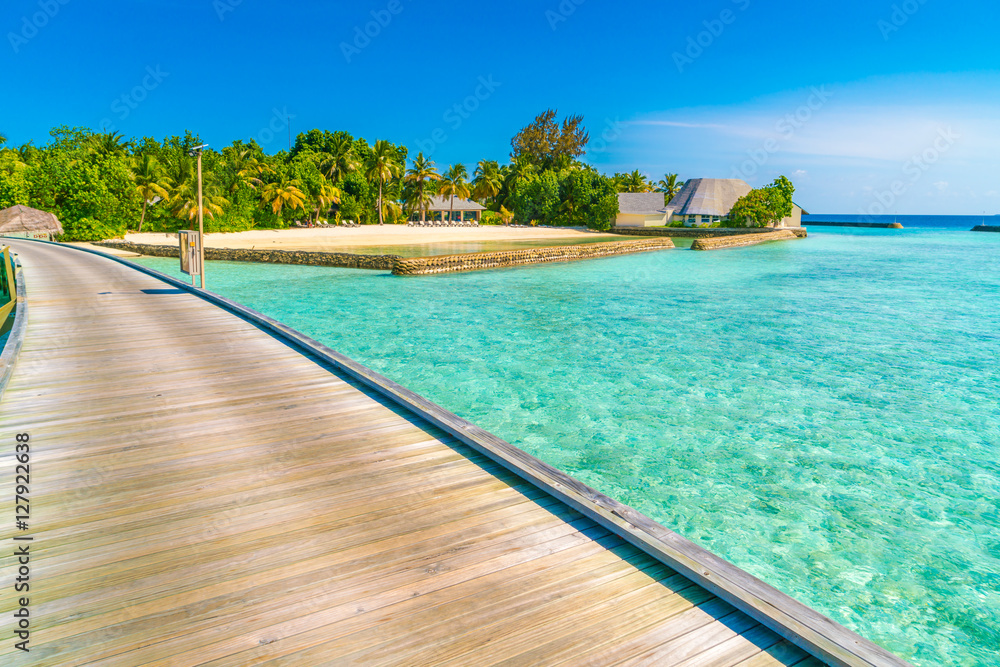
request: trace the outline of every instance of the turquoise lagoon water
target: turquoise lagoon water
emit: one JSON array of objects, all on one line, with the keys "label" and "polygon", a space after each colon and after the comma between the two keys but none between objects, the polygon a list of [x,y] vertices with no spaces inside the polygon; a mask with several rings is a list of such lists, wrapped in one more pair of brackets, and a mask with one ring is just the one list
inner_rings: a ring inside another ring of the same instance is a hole
[{"label": "turquoise lagoon water", "polygon": [[[1000,666],[1000,368],[1000,235],[943,230],[819,230],[807,240],[710,253],[681,250],[487,272],[416,278],[314,267],[209,263],[211,288],[305,332],[637,509],[918,665]],[[175,274],[175,260],[150,259],[140,263]]]}]

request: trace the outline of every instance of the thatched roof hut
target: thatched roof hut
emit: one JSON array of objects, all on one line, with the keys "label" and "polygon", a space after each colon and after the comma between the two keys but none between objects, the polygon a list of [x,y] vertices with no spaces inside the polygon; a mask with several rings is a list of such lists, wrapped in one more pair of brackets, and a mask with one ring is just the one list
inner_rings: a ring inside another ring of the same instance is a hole
[{"label": "thatched roof hut", "polygon": [[0,211],[0,233],[46,232],[52,235],[60,235],[64,233],[61,225],[58,219],[54,214],[21,205],[16,205]]},{"label": "thatched roof hut", "polygon": [[668,206],[673,216],[688,217],[699,215],[704,217],[725,218],[736,202],[752,190],[751,186],[741,179],[689,179],[679,193],[673,198]]}]

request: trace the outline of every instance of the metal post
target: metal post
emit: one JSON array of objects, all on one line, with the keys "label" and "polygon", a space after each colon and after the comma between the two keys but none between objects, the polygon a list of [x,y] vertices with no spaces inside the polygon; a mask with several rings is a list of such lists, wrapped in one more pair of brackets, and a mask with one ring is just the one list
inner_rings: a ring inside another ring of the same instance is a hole
[{"label": "metal post", "polygon": [[198,213],[200,258],[200,266],[201,276],[200,274],[201,289],[205,289],[206,284],[205,279],[205,264],[203,216],[203,195],[202,172],[202,151],[199,149],[197,158],[198,160],[197,166],[198,176]]}]

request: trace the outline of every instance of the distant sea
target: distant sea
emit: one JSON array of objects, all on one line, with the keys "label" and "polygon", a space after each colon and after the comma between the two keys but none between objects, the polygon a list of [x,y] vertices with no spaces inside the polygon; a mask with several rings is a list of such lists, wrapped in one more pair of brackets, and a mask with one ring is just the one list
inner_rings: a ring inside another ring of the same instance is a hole
[{"label": "distant sea", "polygon": [[803,215],[803,225],[807,226],[811,222],[846,222],[869,223],[889,223],[898,222],[906,228],[951,229],[960,229],[964,228],[969,230],[978,225],[985,225],[1000,226],[1000,215],[956,216],[890,215],[852,215],[830,214],[816,214],[812,215]]}]

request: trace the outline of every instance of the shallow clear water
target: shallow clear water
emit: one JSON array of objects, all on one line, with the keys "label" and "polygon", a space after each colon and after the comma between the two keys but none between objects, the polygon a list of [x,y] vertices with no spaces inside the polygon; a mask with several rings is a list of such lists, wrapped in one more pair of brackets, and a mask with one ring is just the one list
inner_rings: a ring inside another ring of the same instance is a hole
[{"label": "shallow clear water", "polygon": [[[997,402],[1000,373],[1000,235],[956,231],[831,229],[816,232],[807,240],[710,253],[679,250],[488,272],[414,278],[314,267],[209,263],[210,287],[311,335],[639,510],[918,665],[1000,665],[1000,421]],[[175,274],[175,260],[143,259],[140,263]]]}]

